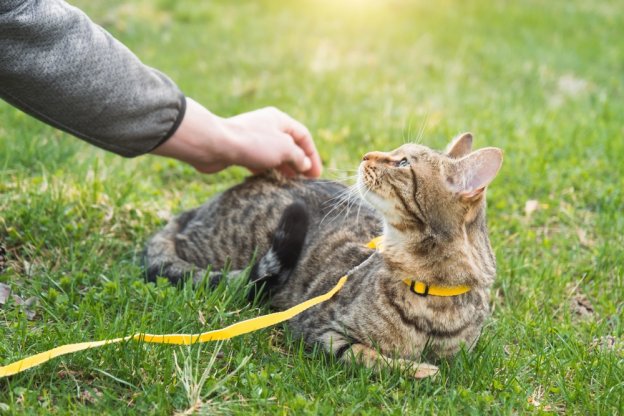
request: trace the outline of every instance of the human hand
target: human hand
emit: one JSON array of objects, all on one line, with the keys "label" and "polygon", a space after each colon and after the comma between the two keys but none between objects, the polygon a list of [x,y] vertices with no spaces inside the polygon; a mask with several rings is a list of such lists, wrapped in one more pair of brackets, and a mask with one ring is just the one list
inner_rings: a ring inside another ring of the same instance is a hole
[{"label": "human hand", "polygon": [[182,122],[172,137],[151,152],[155,154],[175,158],[190,164],[202,173],[213,173],[232,165],[244,166],[255,173],[271,168],[275,168],[290,176],[298,172],[310,177],[320,177],[322,166],[311,135],[305,126],[279,110],[269,107],[228,118],[220,118],[211,113],[197,102],[187,98],[187,109]]},{"label": "human hand", "polygon": [[247,167],[255,173],[271,168],[275,168],[290,176],[298,172],[310,177],[318,177],[322,170],[320,158],[315,147],[311,134],[305,126],[280,110],[273,107],[268,107],[225,119],[224,123],[229,134],[237,143],[238,153],[235,157],[237,164]]}]

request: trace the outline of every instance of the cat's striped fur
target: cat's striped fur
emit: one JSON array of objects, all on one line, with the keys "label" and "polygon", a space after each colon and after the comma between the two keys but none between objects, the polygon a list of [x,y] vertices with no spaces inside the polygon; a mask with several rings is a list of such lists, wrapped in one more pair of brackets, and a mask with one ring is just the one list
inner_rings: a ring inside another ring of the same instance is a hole
[{"label": "cat's striped fur", "polygon": [[[284,309],[331,289],[342,275],[349,274],[348,282],[331,300],[310,309],[288,322],[292,330],[311,344],[316,343],[345,360],[354,359],[369,366],[392,365],[408,368],[417,378],[435,373],[437,367],[419,362],[425,345],[434,357],[450,357],[464,345],[469,349],[473,346],[489,313],[489,291],[495,275],[495,260],[488,238],[485,216],[485,188],[495,176],[502,162],[502,151],[491,147],[470,153],[472,135],[464,134],[455,139],[444,154],[416,144],[407,144],[389,153],[375,152],[366,154],[359,168],[358,183],[365,200],[371,204],[335,215],[331,201],[343,194],[345,187],[331,182],[284,178],[274,173],[252,177],[194,210],[181,214],[150,240],[146,252],[148,277],[165,276],[175,282],[188,275],[200,280],[209,264],[217,271],[228,262],[234,270],[246,268],[256,249],[261,256],[249,275],[256,289],[262,283],[272,308]],[[469,293],[451,297],[417,296],[401,281],[406,277],[440,286],[470,285]],[[368,240],[383,233],[383,250],[375,251],[364,247]]]}]

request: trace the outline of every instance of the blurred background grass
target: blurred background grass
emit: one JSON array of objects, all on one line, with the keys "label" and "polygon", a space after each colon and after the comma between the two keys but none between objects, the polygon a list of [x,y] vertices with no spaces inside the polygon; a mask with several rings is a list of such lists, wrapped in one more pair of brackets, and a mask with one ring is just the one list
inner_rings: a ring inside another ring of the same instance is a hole
[{"label": "blurred background grass", "polygon": [[[350,371],[326,361],[322,354],[306,352],[279,331],[266,331],[224,345],[228,356],[213,376],[218,380],[254,351],[252,362],[208,399],[211,411],[309,413],[501,412],[616,413],[624,408],[622,334],[624,166],[624,5],[619,1],[392,1],[370,0],[235,1],[147,0],[95,2],[72,1],[149,64],[170,76],[185,93],[223,117],[273,104],[304,122],[312,130],[330,179],[348,176],[366,151],[391,149],[412,139],[440,149],[458,132],[473,131],[476,147],[497,146],[505,150],[504,167],[489,191],[489,221],[500,272],[493,295],[494,315],[475,353],[446,364],[438,381],[414,383],[393,372],[372,380],[367,370]],[[38,298],[37,317],[31,321],[16,307],[0,307],[0,356],[5,363],[59,343],[118,335],[138,330],[168,332],[204,329],[196,317],[201,311],[212,328],[260,313],[224,287],[211,295],[143,284],[139,256],[145,240],[169,215],[200,204],[211,195],[241,180],[246,173],[238,168],[206,177],[177,162],[150,157],[127,160],[105,153],[43,125],[0,102],[0,237],[8,250],[8,267],[0,276],[21,298]],[[188,407],[168,348],[130,346],[125,350],[81,354],[0,383],[0,403],[15,413],[37,405],[41,412],[170,412]]]}]

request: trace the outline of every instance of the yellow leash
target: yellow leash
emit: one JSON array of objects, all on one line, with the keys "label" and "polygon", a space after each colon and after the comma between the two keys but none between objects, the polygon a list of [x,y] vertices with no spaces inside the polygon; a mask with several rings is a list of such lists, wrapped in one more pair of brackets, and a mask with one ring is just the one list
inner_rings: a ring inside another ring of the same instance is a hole
[{"label": "yellow leash", "polygon": [[283,311],[273,313],[242,321],[221,329],[198,334],[177,334],[155,335],[142,333],[106,340],[63,345],[7,365],[0,368],[0,378],[10,376],[21,372],[44,363],[56,357],[88,349],[130,340],[151,343],[186,345],[229,339],[247,333],[268,327],[288,320],[306,310],[333,297],[343,286],[348,279],[345,274],[330,291]]},{"label": "yellow leash", "polygon": [[[348,279],[345,274],[329,292],[306,301],[283,311],[268,314],[236,323],[224,328],[203,333],[195,334],[173,334],[157,335],[141,333],[113,339],[64,345],[23,359],[0,368],[0,378],[13,375],[42,364],[56,357],[96,347],[128,341],[136,341],[148,343],[187,345],[212,341],[224,340],[271,326],[286,321],[308,309],[333,297],[343,286]],[[422,296],[455,296],[471,290],[466,286],[449,287],[435,286],[428,286],[421,282],[405,279],[404,283],[409,286],[412,292]],[[367,247],[373,249],[380,249],[382,245],[382,237],[378,237],[368,242]]]}]

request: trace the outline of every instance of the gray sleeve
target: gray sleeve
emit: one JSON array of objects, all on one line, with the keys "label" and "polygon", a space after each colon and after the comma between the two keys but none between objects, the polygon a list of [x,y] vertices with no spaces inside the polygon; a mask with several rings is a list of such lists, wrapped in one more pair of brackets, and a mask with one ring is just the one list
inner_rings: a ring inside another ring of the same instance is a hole
[{"label": "gray sleeve", "polygon": [[129,157],[149,152],[169,138],[176,130],[184,115],[186,99],[175,84],[163,74],[141,63],[135,55],[103,29],[95,24],[81,11],[60,0],[0,0],[0,97],[29,114],[43,121],[104,149]]}]

